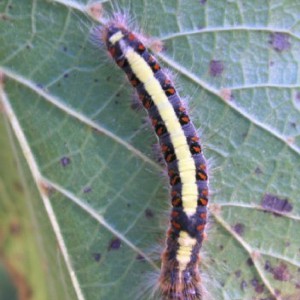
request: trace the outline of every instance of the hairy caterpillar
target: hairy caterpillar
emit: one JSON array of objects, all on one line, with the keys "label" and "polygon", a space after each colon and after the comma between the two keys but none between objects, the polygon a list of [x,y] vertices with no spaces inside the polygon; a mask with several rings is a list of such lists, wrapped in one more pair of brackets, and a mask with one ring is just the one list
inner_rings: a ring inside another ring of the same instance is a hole
[{"label": "hairy caterpillar", "polygon": [[204,231],[207,220],[208,188],[208,178],[206,170],[206,164],[195,128],[188,115],[185,107],[168,76],[164,73],[157,61],[149,52],[141,41],[127,27],[122,20],[117,17],[94,32],[94,38],[103,40],[110,54],[119,67],[123,69],[132,85],[136,90],[145,109],[147,110],[158,138],[168,171],[171,188],[171,196],[172,210],[170,218],[170,227],[167,233],[166,247],[162,255],[162,264],[159,282],[161,293],[165,299],[176,299],[181,300],[202,299],[201,280],[198,268],[200,258],[199,253],[204,236]]}]

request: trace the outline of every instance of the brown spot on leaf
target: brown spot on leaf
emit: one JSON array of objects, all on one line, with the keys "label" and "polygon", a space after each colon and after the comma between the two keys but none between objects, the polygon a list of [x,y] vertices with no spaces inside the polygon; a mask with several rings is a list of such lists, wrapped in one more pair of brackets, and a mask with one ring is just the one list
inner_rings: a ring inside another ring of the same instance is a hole
[{"label": "brown spot on leaf", "polygon": [[256,167],[255,172],[255,174],[259,175],[263,173],[263,171],[258,167]]},{"label": "brown spot on leaf", "polygon": [[256,292],[260,294],[261,293],[264,291],[264,286],[263,284],[259,284],[259,281],[255,278],[251,280],[251,283],[253,287],[254,287]]},{"label": "brown spot on leaf", "polygon": [[234,225],[233,230],[239,235],[243,235],[245,229],[245,225],[241,223],[238,223]]},{"label": "brown spot on leaf", "polygon": [[252,258],[248,258],[247,261],[248,266],[253,266],[254,264]]},{"label": "brown spot on leaf", "polygon": [[101,253],[92,253],[92,256],[95,261],[98,262],[101,260]]},{"label": "brown spot on leaf", "polygon": [[20,194],[24,192],[24,189],[22,183],[19,181],[14,181],[13,184],[15,190],[20,193]]},{"label": "brown spot on leaf", "polygon": [[210,75],[214,77],[221,76],[221,74],[222,74],[224,70],[224,66],[222,61],[218,60],[211,60],[209,66],[209,71]]},{"label": "brown spot on leaf", "polygon": [[92,190],[93,189],[89,186],[88,186],[84,188],[83,192],[86,193],[90,193]]},{"label": "brown spot on leaf", "polygon": [[154,214],[152,210],[148,208],[145,210],[145,216],[148,218],[153,218]]},{"label": "brown spot on leaf", "polygon": [[36,86],[40,89],[44,90],[44,88],[43,84],[39,83],[36,83]]},{"label": "brown spot on leaf", "polygon": [[112,239],[109,245],[108,250],[108,251],[113,250],[118,250],[120,248],[121,244],[121,240],[118,238],[114,238],[116,239]]},{"label": "brown spot on leaf", "polygon": [[241,275],[241,270],[237,270],[235,273],[235,274],[238,279]]},{"label": "brown spot on leaf", "polygon": [[64,167],[65,167],[71,163],[71,161],[69,157],[64,156],[64,158],[63,156],[60,160],[61,165]]},{"label": "brown spot on leaf", "polygon": [[272,272],[273,269],[271,265],[270,261],[267,260],[264,267],[266,271],[271,272]]},{"label": "brown spot on leaf", "polygon": [[288,199],[282,199],[272,194],[265,194],[262,200],[262,206],[266,211],[275,212],[285,213],[290,212],[292,211],[293,207],[289,202]]},{"label": "brown spot on leaf", "polygon": [[[275,289],[275,294],[276,296],[280,296],[281,292],[279,291],[281,290]],[[270,300],[273,300],[273,298],[270,298]],[[291,297],[289,300],[293,300]],[[299,299],[299,297],[296,298]],[[296,300],[295,298],[294,300]]]},{"label": "brown spot on leaf", "polygon": [[289,35],[284,33],[283,33],[276,32],[271,34],[269,43],[270,43],[273,49],[278,52],[281,52],[285,50],[288,50],[291,46],[289,39]]},{"label": "brown spot on leaf", "polygon": [[12,235],[19,235],[21,231],[22,228],[20,223],[18,222],[20,221],[14,220],[10,223],[9,228],[9,230]]},{"label": "brown spot on leaf", "polygon": [[139,254],[136,256],[136,258],[139,262],[140,261],[144,262],[145,261],[145,257],[143,255]]},{"label": "brown spot on leaf", "polygon": [[283,263],[280,264],[280,265],[274,268],[272,274],[273,272],[274,279],[278,280],[279,281],[289,281],[290,278],[290,274],[287,265]]},{"label": "brown spot on leaf", "polygon": [[247,286],[246,280],[245,282],[244,280],[242,281],[240,286],[241,290],[245,290],[245,289]]}]

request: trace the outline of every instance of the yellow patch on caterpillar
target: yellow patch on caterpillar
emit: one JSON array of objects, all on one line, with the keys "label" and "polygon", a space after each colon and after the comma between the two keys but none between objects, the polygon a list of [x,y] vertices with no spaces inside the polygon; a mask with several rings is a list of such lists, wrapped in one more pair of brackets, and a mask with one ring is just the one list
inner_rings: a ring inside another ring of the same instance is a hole
[{"label": "yellow patch on caterpillar", "polygon": [[123,33],[120,31],[117,32],[110,37],[109,40],[113,45],[119,41],[124,37]]},{"label": "yellow patch on caterpillar", "polygon": [[190,261],[193,248],[196,244],[197,243],[196,239],[189,236],[187,232],[181,231],[178,240],[179,248],[178,248],[176,257],[179,264],[179,267],[180,275],[182,271],[186,269],[187,265]]},{"label": "yellow patch on caterpillar", "polygon": [[[198,190],[195,177],[196,169],[186,138],[185,134],[173,108],[160,83],[155,77],[153,72],[150,67],[141,56],[130,47],[125,48],[127,49],[123,49],[126,58],[130,66],[132,71],[139,80],[144,84],[144,88],[153,100],[166,127],[175,150],[175,152],[178,162],[178,166],[182,187],[182,203],[184,210],[187,215],[191,215],[195,213],[197,206],[197,200]],[[113,40],[121,39],[120,35],[117,35]],[[194,200],[190,201],[192,196],[194,196]]]}]

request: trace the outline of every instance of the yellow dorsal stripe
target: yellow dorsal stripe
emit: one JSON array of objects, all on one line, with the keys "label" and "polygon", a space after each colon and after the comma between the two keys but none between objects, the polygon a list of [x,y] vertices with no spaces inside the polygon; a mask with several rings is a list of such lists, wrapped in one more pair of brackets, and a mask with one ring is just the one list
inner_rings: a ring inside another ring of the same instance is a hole
[{"label": "yellow dorsal stripe", "polygon": [[151,97],[157,108],[170,136],[171,141],[174,147],[176,156],[178,161],[178,165],[182,186],[182,200],[183,208],[186,214],[191,215],[196,212],[198,191],[195,177],[196,171],[195,163],[192,156],[182,127],[176,115],[173,107],[161,86],[159,82],[155,77],[153,71],[144,59],[130,47],[125,46],[123,50],[126,58],[127,59],[134,74],[144,85],[146,91]]},{"label": "yellow dorsal stripe", "polygon": [[188,263],[190,262],[193,248],[196,245],[197,241],[196,239],[191,237],[184,231],[180,231],[180,234],[178,240],[179,247],[177,251],[177,255],[176,258],[179,264],[179,270],[182,271],[186,269]]},{"label": "yellow dorsal stripe", "polygon": [[123,33],[120,31],[117,32],[110,37],[109,40],[113,45],[119,41],[124,37]]}]

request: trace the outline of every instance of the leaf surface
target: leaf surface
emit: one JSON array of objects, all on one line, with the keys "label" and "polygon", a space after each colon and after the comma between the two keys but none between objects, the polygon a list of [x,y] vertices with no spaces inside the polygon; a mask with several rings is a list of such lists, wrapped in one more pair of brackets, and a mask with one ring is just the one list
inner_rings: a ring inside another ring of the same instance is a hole
[{"label": "leaf surface", "polygon": [[[182,97],[188,100],[195,125],[200,128],[206,156],[212,163],[210,184],[213,194],[210,207],[211,222],[203,249],[207,257],[203,259],[202,269],[208,279],[207,288],[213,299],[298,299],[300,282],[299,231],[300,212],[299,193],[300,161],[300,91],[299,87],[300,33],[300,5],[290,1],[244,1],[188,1],[107,1],[103,3],[104,11],[128,11],[140,31],[163,40],[165,51],[156,54],[162,64],[173,72]],[[2,48],[0,52],[0,67],[5,79],[2,101],[5,108],[10,107],[13,114],[8,116],[23,151],[29,149],[25,154],[35,181],[46,183],[48,190],[40,192],[79,299],[132,299],[148,285],[146,273],[158,270],[159,260],[151,252],[163,240],[167,226],[167,219],[164,213],[169,207],[168,184],[152,150],[156,138],[145,118],[145,111],[132,111],[130,103],[133,93],[123,74],[108,58],[103,47],[94,47],[89,40],[89,31],[94,24],[85,13],[85,3],[77,1],[7,1],[0,2],[0,36]]]}]

